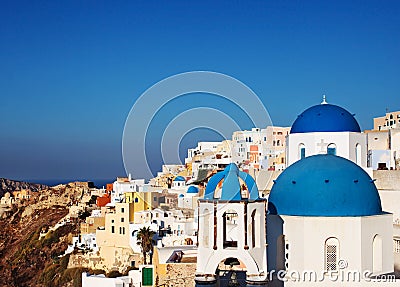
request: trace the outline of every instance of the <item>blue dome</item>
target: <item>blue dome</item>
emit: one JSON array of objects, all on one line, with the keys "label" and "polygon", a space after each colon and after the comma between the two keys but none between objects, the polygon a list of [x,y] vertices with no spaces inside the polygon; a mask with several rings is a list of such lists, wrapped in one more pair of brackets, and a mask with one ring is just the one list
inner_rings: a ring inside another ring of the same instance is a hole
[{"label": "blue dome", "polygon": [[369,176],[363,169],[353,162],[338,156],[330,155],[315,155],[300,160],[290,166],[278,177],[273,186],[269,198],[268,208],[270,214],[305,216],[364,216],[382,214],[381,203],[377,188]]},{"label": "blue dome", "polygon": [[326,132],[361,132],[360,127],[354,116],[344,109],[338,106],[330,104],[319,104],[309,108],[299,115],[292,125],[290,133]]},{"label": "blue dome", "polygon": [[185,195],[181,194],[180,193],[179,198],[184,198],[184,196]]},{"label": "blue dome", "polygon": [[193,193],[191,194],[197,193],[199,192],[198,188],[195,186],[189,186],[187,190],[187,193]]},{"label": "blue dome", "polygon": [[[223,171],[217,173],[211,177],[207,184],[205,192],[204,199],[211,200],[225,200],[229,201],[242,200],[257,200],[259,197],[258,189],[254,180],[250,175],[242,171],[239,171],[238,167],[234,163],[230,163]],[[248,198],[242,198],[241,189],[239,178],[240,178],[244,181],[248,191]],[[215,197],[215,191],[218,185],[223,179],[222,188],[221,197]]]},{"label": "blue dome", "polygon": [[186,181],[185,178],[181,176],[177,176],[174,180],[175,181]]}]

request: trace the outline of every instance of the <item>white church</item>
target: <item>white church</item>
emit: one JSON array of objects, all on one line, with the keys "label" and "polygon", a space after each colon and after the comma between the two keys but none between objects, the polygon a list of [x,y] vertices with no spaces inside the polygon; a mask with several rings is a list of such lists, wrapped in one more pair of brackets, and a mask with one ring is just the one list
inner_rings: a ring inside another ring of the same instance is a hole
[{"label": "white church", "polygon": [[220,262],[229,258],[235,258],[246,266],[246,283],[250,286],[400,286],[400,281],[393,278],[393,241],[392,214],[382,210],[379,194],[367,168],[367,141],[353,115],[339,106],[328,104],[325,100],[321,103],[306,110],[295,120],[287,139],[287,167],[275,181],[268,199],[260,198],[254,179],[231,164],[223,171],[216,174],[209,180],[203,198],[199,200],[199,211],[198,254],[196,280],[197,286],[217,284],[218,276],[216,271]]}]

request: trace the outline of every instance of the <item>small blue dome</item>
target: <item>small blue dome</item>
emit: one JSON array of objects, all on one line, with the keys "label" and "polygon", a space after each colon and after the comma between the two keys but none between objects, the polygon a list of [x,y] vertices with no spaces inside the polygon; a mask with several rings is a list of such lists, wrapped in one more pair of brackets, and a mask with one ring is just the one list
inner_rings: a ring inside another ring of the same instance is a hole
[{"label": "small blue dome", "polygon": [[[231,163],[222,171],[217,173],[211,177],[207,184],[205,192],[204,199],[211,200],[224,200],[228,201],[243,200],[256,200],[259,198],[259,194],[258,189],[254,180],[250,175],[244,172],[239,170],[235,163]],[[244,181],[248,191],[248,198],[242,198],[241,189],[239,178],[240,178]],[[218,185],[223,179],[222,189],[220,198],[215,197],[215,191]]]},{"label": "small blue dome", "polygon": [[377,188],[369,176],[363,169],[353,162],[338,156],[330,155],[315,155],[300,160],[288,167],[277,179],[274,184],[270,193],[268,207],[270,214],[290,215],[301,216],[364,216],[382,214],[381,203]]},{"label": "small blue dome", "polygon": [[192,193],[190,194],[198,193],[199,191],[197,187],[195,186],[189,186],[187,190],[187,193]]},{"label": "small blue dome", "polygon": [[351,114],[346,110],[338,106],[330,104],[319,104],[309,108],[299,115],[292,125],[290,133],[297,133],[320,132],[361,132],[360,127],[357,121],[352,114]]},{"label": "small blue dome", "polygon": [[174,180],[175,181],[186,181],[185,178],[181,176],[177,176]]},{"label": "small blue dome", "polygon": [[179,198],[183,198],[184,196],[185,195],[181,194],[180,193]]}]

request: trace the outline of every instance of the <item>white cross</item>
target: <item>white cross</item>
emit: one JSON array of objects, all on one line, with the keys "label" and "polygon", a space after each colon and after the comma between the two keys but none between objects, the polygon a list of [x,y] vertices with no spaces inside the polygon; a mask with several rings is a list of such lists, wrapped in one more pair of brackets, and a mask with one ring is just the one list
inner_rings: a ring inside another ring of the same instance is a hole
[{"label": "white cross", "polygon": [[323,154],[327,152],[326,146],[327,148],[328,144],[329,143],[325,143],[323,138],[322,140],[321,138],[321,142],[316,144],[318,145],[317,146],[321,147],[320,148],[320,153]]}]

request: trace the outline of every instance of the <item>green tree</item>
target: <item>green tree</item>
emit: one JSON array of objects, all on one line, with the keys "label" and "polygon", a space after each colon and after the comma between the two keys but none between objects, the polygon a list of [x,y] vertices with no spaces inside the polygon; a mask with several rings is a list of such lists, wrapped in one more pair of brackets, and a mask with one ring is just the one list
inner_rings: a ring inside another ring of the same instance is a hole
[{"label": "green tree", "polygon": [[149,229],[151,228],[148,227],[144,227],[140,229],[137,234],[137,244],[140,245],[143,254],[144,260],[144,264],[147,264],[146,256],[148,252],[152,251],[153,247],[153,241],[152,239],[155,234],[155,232]]}]

